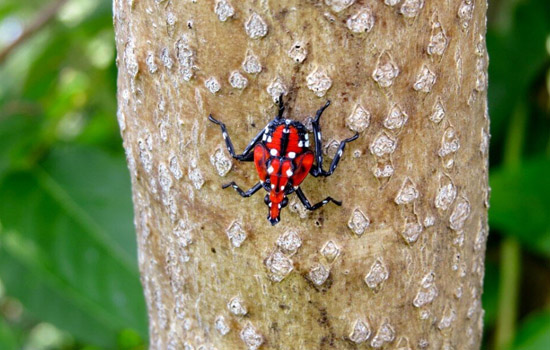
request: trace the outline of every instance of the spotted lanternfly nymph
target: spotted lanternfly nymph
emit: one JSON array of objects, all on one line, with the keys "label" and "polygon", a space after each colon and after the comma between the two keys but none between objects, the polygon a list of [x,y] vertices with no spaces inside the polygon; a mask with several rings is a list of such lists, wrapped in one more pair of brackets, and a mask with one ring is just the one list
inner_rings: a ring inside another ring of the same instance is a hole
[{"label": "spotted lanternfly nymph", "polygon": [[328,171],[322,169],[323,159],[321,134],[319,120],[324,110],[330,105],[330,101],[317,111],[312,123],[315,145],[315,153],[309,149],[309,139],[307,130],[303,124],[297,121],[283,118],[284,106],[281,95],[279,99],[279,113],[262,131],[258,133],[241,154],[236,154],[232,143],[227,131],[225,124],[215,119],[210,115],[209,120],[221,127],[223,138],[232,157],[240,161],[254,161],[260,180],[255,186],[245,192],[234,182],[223,185],[223,189],[232,187],[243,197],[249,197],[263,187],[268,193],[263,200],[269,208],[268,219],[273,226],[280,221],[280,210],[288,204],[288,195],[295,192],[307,210],[315,210],[330,202],[341,206],[341,202],[334,199],[329,196],[317,204],[311,205],[299,186],[309,173],[315,177],[322,176],[330,176],[336,168],[341,157],[346,144],[358,138],[358,134],[341,142]]}]

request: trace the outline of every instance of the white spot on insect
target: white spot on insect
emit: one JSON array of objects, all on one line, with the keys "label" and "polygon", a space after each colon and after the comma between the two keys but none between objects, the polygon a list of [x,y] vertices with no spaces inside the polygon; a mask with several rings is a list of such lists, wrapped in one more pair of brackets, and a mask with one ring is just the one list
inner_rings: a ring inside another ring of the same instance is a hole
[{"label": "white spot on insect", "polygon": [[310,144],[309,141],[306,141],[305,143],[305,147],[309,147]]},{"label": "white spot on insect", "polygon": [[298,143],[298,147],[303,147],[304,145],[303,141],[299,141]]},{"label": "white spot on insect", "polygon": [[260,72],[261,72],[262,68],[261,63],[260,65],[259,59],[253,52],[249,50],[246,55],[244,60],[242,64],[242,67],[245,72],[251,74],[256,74]]},{"label": "white spot on insect", "polygon": [[339,157],[341,157],[343,153],[342,149],[339,149],[337,153]]},{"label": "white spot on insect", "polygon": [[247,235],[242,226],[238,221],[234,221],[227,229],[226,232],[227,236],[234,247],[240,247],[244,241],[247,237]]},{"label": "white spot on insect", "polygon": [[325,4],[331,7],[332,10],[336,12],[340,12],[352,5],[355,1],[356,0],[325,0]]},{"label": "white spot on insect", "polygon": [[374,27],[375,19],[370,8],[364,8],[359,11],[347,19],[346,24],[349,30],[356,33],[368,32]]},{"label": "white spot on insect", "polygon": [[421,69],[416,78],[416,80],[413,86],[414,90],[429,93],[436,81],[436,75],[429,69],[427,65],[423,65]]},{"label": "white spot on insect", "polygon": [[424,5],[424,0],[405,0],[401,6],[400,11],[403,16],[408,18],[412,18],[417,16]]},{"label": "white spot on insect", "polygon": [[290,152],[289,151],[288,156],[290,159],[294,159],[296,157],[296,153],[294,152]]},{"label": "white spot on insect", "polygon": [[227,137],[228,136],[226,132],[223,132],[222,135],[223,139],[225,140]]},{"label": "white spot on insect", "polygon": [[254,12],[249,18],[245,25],[245,30],[248,36],[253,39],[263,38],[268,32],[268,28],[266,22],[258,14]]},{"label": "white spot on insect", "polygon": [[280,186],[280,191],[284,191],[285,187],[286,186]]},{"label": "white spot on insect", "polygon": [[360,132],[364,131],[370,124],[370,116],[371,116],[370,112],[365,109],[362,105],[358,103],[355,106],[352,112],[348,117],[346,121],[347,126],[353,131]]},{"label": "white spot on insect", "polygon": [[295,42],[292,46],[288,51],[287,53],[290,58],[295,62],[298,63],[302,63],[306,58],[308,53],[305,44],[301,42]]},{"label": "white spot on insect", "polygon": [[313,91],[316,96],[320,97],[324,96],[327,91],[329,90],[332,85],[332,81],[325,71],[320,69],[316,69],[306,77],[308,88]]},{"label": "white spot on insect", "polygon": [[392,85],[394,80],[399,74],[399,70],[391,55],[386,51],[382,52],[377,61],[376,66],[372,74],[372,78],[382,87],[388,87]]},{"label": "white spot on insect", "polygon": [[272,141],[272,136],[270,136],[272,135],[268,136],[267,141],[269,143],[273,142]]},{"label": "white spot on insect", "polygon": [[369,226],[370,224],[370,220],[362,211],[357,208],[353,211],[353,212],[348,222],[348,226],[356,235],[361,236],[366,230]]},{"label": "white spot on insect", "polygon": [[287,177],[291,177],[293,174],[293,173],[291,169],[288,169],[286,172]]},{"label": "white spot on insect", "polygon": [[277,149],[274,148],[270,150],[270,154],[273,156],[277,156],[278,152]]},{"label": "white spot on insect", "polygon": [[323,203],[324,204],[328,203],[328,200],[324,200],[322,201]]},{"label": "white spot on insect", "polygon": [[220,21],[225,22],[228,18],[233,16],[234,14],[234,9],[230,3],[226,0],[216,0],[216,2],[214,10]]},{"label": "white spot on insect", "polygon": [[380,257],[372,264],[368,273],[365,277],[364,280],[368,287],[373,290],[377,289],[381,284],[389,278],[389,272],[381,257]]},{"label": "white spot on insect", "polygon": [[288,134],[290,131],[288,128],[284,128],[283,130],[283,134],[284,133]]},{"label": "white spot on insect", "polygon": [[369,338],[371,334],[371,330],[369,324],[361,319],[357,319],[354,323],[349,338],[351,341],[357,344],[360,344],[364,342]]},{"label": "white spot on insect", "polygon": [[262,141],[266,141],[267,140],[267,136],[264,132],[264,135],[262,137]]},{"label": "white spot on insect", "polygon": [[275,187],[275,184],[271,184],[271,189],[275,189],[276,185]]},{"label": "white spot on insect", "polygon": [[250,322],[247,323],[240,333],[241,338],[249,350],[256,350],[263,344],[264,340],[263,336],[258,332]]},{"label": "white spot on insect", "polygon": [[330,270],[328,269],[323,265],[322,264],[318,264],[309,271],[308,276],[308,277],[315,285],[320,286],[325,283],[328,278],[330,274]]},{"label": "white spot on insect", "polygon": [[281,204],[279,202],[278,207],[278,209],[281,209]]},{"label": "white spot on insect", "polygon": [[276,242],[277,245],[284,253],[292,255],[301,247],[302,241],[298,234],[294,230],[289,230],[279,236]]},{"label": "white spot on insect", "polygon": [[275,282],[280,282],[294,269],[292,260],[285,255],[281,250],[277,249],[271,253],[264,262],[268,270],[270,279]]},{"label": "white spot on insect", "polygon": [[285,124],[289,125],[291,122],[291,120],[289,119],[285,119]]},{"label": "white spot on insect", "polygon": [[308,140],[309,139],[309,135],[307,134],[304,135],[305,140]]},{"label": "white spot on insect", "polygon": [[271,165],[267,170],[268,174],[272,174],[274,170],[274,169]]},{"label": "white spot on insect", "polygon": [[213,94],[217,93],[221,88],[221,86],[215,77],[210,77],[204,83],[206,88]]},{"label": "white spot on insect", "polygon": [[229,82],[232,87],[238,89],[245,89],[248,83],[248,79],[241,74],[241,73],[237,71],[233,71],[230,76],[229,78]]},{"label": "white spot on insect", "polygon": [[273,207],[272,206],[272,204],[270,201],[268,204],[269,208]]},{"label": "white spot on insect", "polygon": [[236,189],[239,187],[236,185],[232,185],[233,188]]}]

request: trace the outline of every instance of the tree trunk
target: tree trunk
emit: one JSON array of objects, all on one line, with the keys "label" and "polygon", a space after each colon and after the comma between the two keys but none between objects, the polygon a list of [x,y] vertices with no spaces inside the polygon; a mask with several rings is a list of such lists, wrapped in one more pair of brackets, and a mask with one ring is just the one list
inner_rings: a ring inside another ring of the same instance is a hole
[{"label": "tree trunk", "polygon": [[[486,0],[381,0],[269,1],[265,0],[167,1],[114,0],[114,21],[117,35],[119,120],[132,179],[140,266],[150,319],[150,349],[354,349],[369,348],[416,349],[476,349],[480,347],[483,313],[480,303],[487,227],[487,150],[488,146],[486,22]],[[333,157],[340,141],[359,131],[359,138],[348,145],[333,177],[307,177],[302,188],[311,201],[319,201],[329,195],[344,202],[341,207],[329,203],[318,211],[308,212],[293,194],[276,227],[266,220],[267,208],[260,193],[244,199],[231,189],[222,190],[220,185],[233,181],[247,190],[259,180],[254,165],[231,160],[218,126],[207,120],[209,113],[226,124],[238,153],[277,113],[276,98],[285,93],[286,117],[311,125],[311,116],[329,99],[333,102],[321,119],[325,157]]]}]

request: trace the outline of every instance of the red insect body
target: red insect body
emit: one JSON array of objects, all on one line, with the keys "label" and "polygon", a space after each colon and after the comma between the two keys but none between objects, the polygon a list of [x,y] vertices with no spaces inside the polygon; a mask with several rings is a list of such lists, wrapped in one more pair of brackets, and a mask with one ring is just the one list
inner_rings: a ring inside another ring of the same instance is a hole
[{"label": "red insect body", "polygon": [[281,124],[267,127],[261,142],[256,145],[254,149],[254,162],[259,176],[262,183],[270,183],[270,189],[268,205],[270,206],[269,215],[269,219],[272,223],[277,221],[285,198],[288,186],[298,187],[306,177],[312,167],[314,158],[313,153],[305,147],[310,143],[307,139],[307,132],[304,126],[295,121],[285,120],[281,120]]},{"label": "red insect body", "polygon": [[[270,193],[263,198],[269,208],[268,219],[273,225],[280,221],[280,210],[288,204],[287,195],[295,192],[300,200],[308,210],[315,210],[330,202],[340,205],[341,203],[329,197],[318,203],[311,205],[299,187],[310,172],[314,177],[331,175],[338,163],[346,143],[350,142],[356,139],[358,135],[342,141],[328,172],[322,169],[323,156],[320,152],[322,145],[319,118],[329,102],[317,112],[316,117],[312,122],[316,146],[316,154],[309,149],[308,133],[304,125],[297,121],[282,118],[284,107],[280,99],[279,106],[279,115],[267,125],[265,129],[256,136],[240,156],[235,153],[224,124],[210,116],[209,119],[220,126],[229,152],[235,158],[242,161],[248,161],[253,160],[260,179],[259,183],[246,192],[242,190],[233,182],[221,187],[225,188],[232,186],[242,197],[248,197],[263,188]],[[317,159],[315,167],[313,162]]]}]

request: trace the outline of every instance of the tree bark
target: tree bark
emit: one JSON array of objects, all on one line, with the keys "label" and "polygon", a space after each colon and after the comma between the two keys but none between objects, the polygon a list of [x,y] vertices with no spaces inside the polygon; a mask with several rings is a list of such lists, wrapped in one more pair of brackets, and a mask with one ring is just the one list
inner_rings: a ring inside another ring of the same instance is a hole
[{"label": "tree bark", "polygon": [[[114,17],[118,54],[118,116],[132,180],[140,266],[149,315],[151,349],[345,349],[378,348],[407,349],[478,349],[481,340],[483,312],[481,303],[488,206],[487,155],[489,132],[487,106],[486,0],[381,0],[269,1],[265,0],[167,1],[114,0]],[[359,131],[361,137],[348,145],[334,175],[326,178],[307,177],[302,188],[313,203],[329,195],[344,202],[341,207],[330,204],[308,213],[293,194],[279,224],[272,227],[266,219],[267,209],[260,193],[246,199],[220,185],[233,180],[246,190],[259,181],[253,164],[231,160],[218,127],[207,120],[210,113],[226,124],[238,153],[277,114],[276,98],[285,93],[286,117],[311,125],[311,115],[329,99],[333,102],[321,119],[326,156],[332,158],[340,141]]]}]

